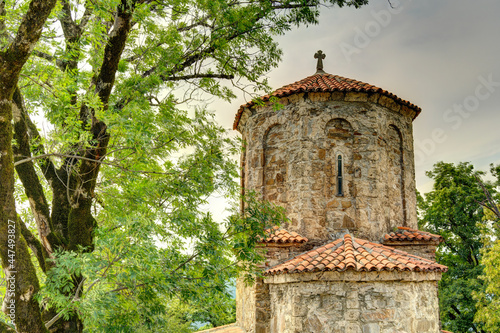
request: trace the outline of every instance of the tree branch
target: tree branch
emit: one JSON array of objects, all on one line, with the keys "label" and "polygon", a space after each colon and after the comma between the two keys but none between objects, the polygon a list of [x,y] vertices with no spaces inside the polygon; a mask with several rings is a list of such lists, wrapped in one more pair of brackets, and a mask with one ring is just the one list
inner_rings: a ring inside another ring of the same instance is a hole
[{"label": "tree branch", "polygon": [[41,159],[45,159],[50,156],[68,159],[80,160],[116,167],[120,169],[128,172],[137,173],[147,174],[168,175],[172,173],[168,172],[164,172],[144,170],[133,170],[122,166],[118,164],[104,161],[105,156],[101,156],[97,161],[95,158],[92,158],[76,155],[57,153],[48,153],[46,154],[40,155],[26,158],[21,160],[17,160],[14,164],[17,166],[24,163],[28,163],[34,160]]},{"label": "tree branch", "polygon": [[105,47],[103,61],[98,76],[92,80],[95,87],[95,91],[99,97],[105,108],[107,108],[108,101],[113,87],[116,73],[131,27],[133,13],[135,8],[135,1],[122,0],[118,8],[113,27],[109,40]]},{"label": "tree branch", "polygon": [[90,5],[90,1],[86,1],[85,6],[85,10],[83,15],[81,19],[80,18],[80,22],[78,25],[78,26],[82,32],[90,19],[92,12],[92,7],[88,5]]},{"label": "tree branch", "polygon": [[10,332],[14,333],[17,332],[13,328],[2,321],[0,321],[0,332],[5,332],[10,333]]},{"label": "tree branch", "polygon": [[[91,249],[93,245],[93,231],[96,226],[96,222],[91,213],[91,208],[100,165],[99,161],[106,153],[110,137],[106,130],[108,126],[94,117],[95,111],[83,103],[80,112],[80,119],[85,127],[91,119],[92,147],[87,150],[81,162],[78,175],[78,183],[68,220],[69,238],[69,249],[77,250],[79,246]],[[98,75],[92,79],[95,94],[99,97],[104,109],[108,108],[108,102],[114,83],[118,65],[131,29],[133,14],[135,7],[135,1],[122,0],[120,5],[118,5],[113,28],[104,50],[104,57]]]},{"label": "tree branch", "polygon": [[26,226],[23,220],[18,216],[18,220],[20,224],[21,228],[21,232],[28,245],[37,259],[40,266],[43,272],[47,272],[47,266],[46,260],[49,256],[48,252],[45,249],[40,242],[31,232]]},{"label": "tree branch", "polygon": [[480,205],[488,209],[500,219],[500,211],[496,203],[491,196],[491,195],[484,185],[483,183],[477,175],[476,179],[486,197],[487,204],[483,202],[478,202]]},{"label": "tree branch", "polygon": [[193,79],[202,78],[213,78],[226,79],[230,79],[230,80],[234,79],[234,75],[230,74],[221,74],[199,73],[201,74],[197,74],[178,76],[172,76],[168,77],[161,75],[160,76],[161,79],[165,81],[176,81]]},{"label": "tree branch", "polygon": [[70,305],[78,300],[79,300],[79,294],[83,285],[83,284],[86,279],[84,277],[80,282],[73,297],[73,298],[69,304],[55,316],[45,324],[45,327],[48,329],[58,320],[61,318],[64,312]]},{"label": "tree branch", "polygon": [[66,69],[65,68],[65,63],[64,61],[53,56],[44,52],[38,50],[34,50],[32,54],[38,57],[46,60],[52,63],[55,63],[58,68],[62,70]]},{"label": "tree branch", "polygon": [[29,8],[20,25],[13,41],[9,46],[3,55],[0,55],[0,77],[4,86],[2,90],[6,90],[14,91],[18,78],[19,73],[27,60],[36,43],[41,36],[42,28],[53,7],[55,6],[56,0],[31,0]]},{"label": "tree branch", "polygon": [[[58,236],[54,232],[50,214],[49,206],[44,193],[43,188],[36,173],[34,166],[32,162],[16,165],[16,170],[22,183],[29,201],[31,209],[34,215],[38,230],[43,246],[50,255],[56,246],[60,246],[61,242]],[[16,89],[13,96],[13,100],[14,136],[16,143],[13,147],[14,161],[18,161],[24,156],[31,157],[31,152],[28,133],[28,128],[26,125],[26,112],[20,91]]]},{"label": "tree branch", "polygon": [[0,0],[0,49],[3,49],[10,41],[10,37],[7,32],[5,22],[5,12],[6,14],[5,7],[5,0]]},{"label": "tree branch", "polygon": [[[14,189],[14,175],[12,143],[13,129],[11,124],[13,107],[12,98],[18,83],[19,75],[30,54],[41,35],[43,26],[52,9],[56,5],[56,0],[31,0],[14,39],[5,51],[0,53],[0,254],[5,274],[9,277],[15,274],[15,293],[13,300],[16,305],[16,329],[20,332],[47,332],[43,323],[39,303],[33,296],[39,291],[39,283],[34,266],[31,261],[27,244],[21,232],[21,228],[17,222],[17,214],[15,206]],[[13,235],[16,246],[16,264],[9,264],[9,251],[7,239],[8,235]]]}]

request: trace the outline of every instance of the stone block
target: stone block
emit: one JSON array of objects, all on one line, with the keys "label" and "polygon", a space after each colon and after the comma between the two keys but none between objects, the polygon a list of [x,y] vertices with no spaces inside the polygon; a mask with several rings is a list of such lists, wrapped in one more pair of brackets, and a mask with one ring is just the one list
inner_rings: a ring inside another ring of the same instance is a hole
[{"label": "stone block", "polygon": [[376,93],[374,94],[370,94],[368,98],[368,101],[373,103],[377,103],[380,97],[380,94]]},{"label": "stone block", "polygon": [[359,302],[357,298],[353,299],[347,299],[346,302],[346,307],[349,309],[355,309],[359,308]]},{"label": "stone block", "polygon": [[343,101],[345,98],[345,94],[342,92],[338,92],[332,92],[331,95],[330,99],[333,101]]},{"label": "stone block", "polygon": [[346,209],[352,206],[352,205],[351,201],[342,201],[341,206],[342,204],[342,208]]},{"label": "stone block", "polygon": [[378,322],[392,320],[394,319],[395,311],[394,309],[379,309],[379,310],[367,312],[362,313],[361,316],[365,321],[380,321]]},{"label": "stone block", "polygon": [[357,92],[347,92],[345,97],[345,101],[352,102],[364,102],[368,101],[368,95],[367,93]]},{"label": "stone block", "polygon": [[358,310],[354,310],[350,309],[352,310],[347,310],[345,313],[345,317],[344,315],[345,320],[350,321],[356,321],[358,320],[360,315],[360,311]]},{"label": "stone block", "polygon": [[400,109],[400,105],[391,98],[386,96],[381,96],[379,99],[378,103],[382,106],[383,106],[393,111],[398,112]]},{"label": "stone block", "polygon": [[379,324],[373,323],[369,324],[367,324],[363,325],[362,333],[380,333],[380,328]]},{"label": "stone block", "polygon": [[429,320],[425,319],[422,319],[417,321],[417,332],[431,332],[431,330],[434,326],[438,326],[434,323]]},{"label": "stone block", "polygon": [[309,99],[313,102],[321,102],[328,101],[330,98],[330,93],[311,93],[308,95]]},{"label": "stone block", "polygon": [[347,323],[345,331],[345,333],[361,333],[361,328],[359,324],[355,323]]}]

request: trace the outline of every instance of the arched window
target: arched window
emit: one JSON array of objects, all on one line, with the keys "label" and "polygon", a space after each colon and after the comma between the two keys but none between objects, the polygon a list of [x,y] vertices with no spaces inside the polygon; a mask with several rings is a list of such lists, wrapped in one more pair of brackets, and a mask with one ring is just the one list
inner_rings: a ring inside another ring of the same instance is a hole
[{"label": "arched window", "polygon": [[337,196],[343,196],[343,164],[342,157],[343,156],[339,155],[337,157]]},{"label": "arched window", "polygon": [[283,204],[287,202],[286,195],[287,163],[286,146],[287,134],[283,125],[277,124],[270,127],[264,137],[263,148],[263,198],[276,204]]},{"label": "arched window", "polygon": [[[407,220],[405,189],[405,173],[404,154],[403,139],[402,134],[398,127],[390,124],[388,134],[388,156],[390,164],[388,170],[389,177],[388,180],[389,184],[393,185],[392,191],[389,195],[394,198],[400,197],[400,200],[391,200],[391,209],[394,211],[397,218],[396,222],[403,226],[406,226]],[[395,226],[391,224],[391,228]]]}]

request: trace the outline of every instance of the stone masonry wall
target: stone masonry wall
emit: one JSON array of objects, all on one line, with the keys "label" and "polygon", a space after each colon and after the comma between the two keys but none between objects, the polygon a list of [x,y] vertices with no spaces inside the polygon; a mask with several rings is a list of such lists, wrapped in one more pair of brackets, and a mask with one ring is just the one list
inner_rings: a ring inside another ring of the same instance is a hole
[{"label": "stone masonry wall", "polygon": [[[299,94],[280,99],[285,108],[275,112],[272,106],[260,106],[244,111],[238,127],[245,142],[243,180],[244,188],[261,192],[264,198],[284,207],[291,222],[285,228],[317,241],[335,238],[334,234],[347,230],[353,232],[355,236],[377,242],[383,234],[398,226],[417,227],[412,126],[412,115],[392,100],[377,94],[335,92]],[[342,156],[343,193],[338,193],[338,156]]]},{"label": "stone masonry wall", "polygon": [[369,281],[365,282],[345,281],[313,281],[278,284],[270,284],[270,293],[271,315],[268,333],[404,333],[439,333],[439,314],[436,281]]},{"label": "stone masonry wall", "polygon": [[262,278],[256,278],[254,285],[249,285],[242,279],[237,279],[236,298],[236,318],[238,323],[246,332],[259,333],[268,333],[267,329],[270,317],[270,302],[269,285],[264,283]]},{"label": "stone masonry wall", "polygon": [[421,257],[431,260],[435,261],[437,247],[438,243],[422,242],[421,243],[417,242],[410,242],[404,243],[402,242],[398,243],[394,242],[394,243],[385,242],[384,245],[386,245],[396,249]]},{"label": "stone masonry wall", "polygon": [[316,247],[323,245],[323,241],[319,243],[311,241],[299,244],[268,244],[262,247],[262,249],[266,258],[265,267],[268,268],[276,265],[294,257],[304,252],[309,251]]}]

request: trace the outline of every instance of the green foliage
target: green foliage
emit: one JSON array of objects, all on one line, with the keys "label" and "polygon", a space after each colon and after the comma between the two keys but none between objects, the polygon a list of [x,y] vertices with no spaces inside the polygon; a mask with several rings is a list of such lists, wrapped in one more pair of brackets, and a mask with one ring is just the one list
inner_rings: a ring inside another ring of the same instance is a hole
[{"label": "green foliage", "polygon": [[[268,203],[261,203],[253,197],[249,197],[244,215],[236,212],[221,225],[212,219],[211,214],[193,211],[191,206],[178,206],[178,212],[162,213],[159,208],[152,212],[153,207],[141,210],[136,207],[119,207],[120,194],[116,195],[112,215],[121,214],[121,219],[114,218],[114,223],[98,229],[94,252],[62,252],[57,255],[57,266],[50,271],[40,298],[50,299],[49,305],[66,315],[76,311],[83,315],[86,328],[89,332],[109,332],[150,331],[157,327],[162,327],[162,332],[181,332],[182,328],[168,330],[169,325],[180,322],[186,330],[196,322],[209,323],[212,327],[227,324],[235,321],[233,296],[228,291],[228,282],[242,271],[257,273],[256,265],[263,259],[255,248],[255,244],[263,235],[263,230],[284,220],[283,210]],[[81,274],[84,278],[81,295],[77,298],[66,292],[71,289],[74,274]],[[173,306],[178,307],[173,318],[169,314]],[[106,218],[110,212],[106,209],[101,212]],[[123,198],[130,198],[130,193],[126,193]],[[244,266],[235,263],[245,262]]]},{"label": "green foliage", "polygon": [[493,333],[500,332],[500,240],[497,239],[486,248],[481,262],[484,267],[484,271],[481,277],[484,281],[485,289],[479,291],[474,294],[474,298],[477,302],[477,306],[478,310],[475,318],[477,322],[483,322],[486,330]]},{"label": "green foliage", "polygon": [[[485,194],[476,180],[484,173],[475,170],[469,163],[460,163],[456,165],[449,163],[439,162],[427,174],[434,182],[433,190],[418,200],[420,214],[419,219],[420,227],[430,232],[439,234],[444,237],[444,242],[439,246],[436,255],[436,261],[449,267],[449,270],[443,277],[439,284],[439,293],[441,317],[443,328],[455,332],[461,332],[476,331],[481,329],[481,322],[474,323],[474,319],[477,309],[472,294],[484,290],[484,283],[478,278],[483,272],[483,266],[481,262],[482,235],[481,231],[484,217],[484,211],[480,203],[485,200]],[[492,186],[486,185],[491,190]]]},{"label": "green foliage", "polygon": [[[239,141],[229,138],[207,109],[208,99],[217,98],[229,101],[236,95],[228,86],[239,88],[252,95],[270,90],[264,75],[279,63],[282,53],[274,39],[297,25],[317,24],[320,5],[362,6],[367,0],[326,0],[249,1],[211,0],[123,1],[116,0],[72,1],[60,1],[48,20],[42,36],[20,77],[18,86],[24,99],[26,118],[38,114],[49,123],[47,131],[25,130],[31,142],[21,144],[34,155],[40,184],[51,207],[46,207],[59,243],[51,244],[50,269],[45,273],[37,272],[43,286],[38,299],[52,316],[57,313],[65,320],[82,319],[87,332],[182,332],[191,330],[193,321],[219,326],[234,320],[233,300],[227,290],[228,282],[244,271],[250,279],[256,272],[255,267],[263,258],[254,247],[266,228],[285,219],[282,210],[247,196],[243,214],[237,211],[223,222],[208,212],[209,198],[219,196],[236,199],[240,192],[236,182],[238,168],[233,157],[240,152]],[[14,34],[26,10],[28,1],[6,1],[6,32]],[[125,16],[117,16],[124,7],[132,13],[130,31],[123,29]],[[109,141],[100,139],[96,124],[105,124]],[[17,195],[17,207],[27,206],[25,196]],[[83,167],[90,161],[100,166],[90,170]],[[126,41],[122,52],[117,45],[121,37]],[[106,156],[95,155],[101,148],[107,148]],[[112,56],[104,51],[114,47]],[[41,215],[34,211],[30,219]],[[88,214],[79,219],[74,214]],[[31,225],[29,216],[22,216]]]},{"label": "green foliage", "polygon": [[475,293],[474,298],[477,302],[477,306],[478,310],[475,318],[477,322],[483,322],[485,329],[489,332],[500,332],[500,216],[494,206],[498,207],[498,199],[499,195],[498,188],[500,184],[500,165],[497,166],[491,165],[491,172],[496,179],[494,183],[495,191],[489,191],[492,201],[487,204],[486,214],[483,229],[483,239],[484,247],[482,251],[483,256],[480,263],[484,266],[483,274],[480,278],[484,281],[485,288]]}]

